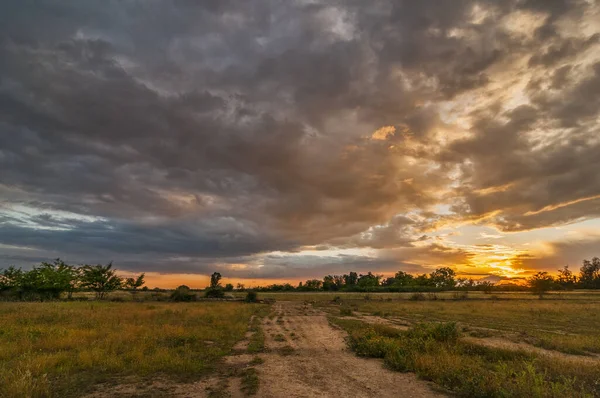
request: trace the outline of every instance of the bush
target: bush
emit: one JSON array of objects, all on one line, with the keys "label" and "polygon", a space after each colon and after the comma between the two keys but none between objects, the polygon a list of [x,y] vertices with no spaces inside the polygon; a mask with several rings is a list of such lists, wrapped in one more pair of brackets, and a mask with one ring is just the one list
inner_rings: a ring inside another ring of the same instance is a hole
[{"label": "bush", "polygon": [[455,343],[461,335],[455,322],[449,322],[447,323],[422,323],[416,325],[407,332],[407,336],[410,338],[423,339],[423,340],[432,339],[438,342],[451,343]]},{"label": "bush", "polygon": [[410,300],[415,301],[420,301],[425,300],[425,296],[423,293],[419,292],[414,292],[416,293],[411,294],[409,298]]},{"label": "bush", "polygon": [[183,286],[179,286],[176,290],[171,293],[170,299],[173,301],[182,302],[186,302],[195,301],[196,299],[196,294],[195,294],[191,292],[189,287],[182,285]]},{"label": "bush", "polygon": [[225,296],[224,291],[220,288],[210,288],[205,291],[205,297],[208,298],[222,298]]},{"label": "bush", "polygon": [[385,355],[384,360],[385,363],[390,369],[402,372],[407,372],[411,371],[414,367],[414,363],[413,356],[412,352],[408,349],[397,345],[393,345]]},{"label": "bush", "polygon": [[353,314],[352,310],[350,308],[346,307],[342,307],[341,309],[340,307],[340,315],[343,316],[352,316]]},{"label": "bush", "polygon": [[245,301],[248,302],[253,303],[257,302],[258,298],[258,296],[256,292],[254,291],[248,291],[246,295]]}]

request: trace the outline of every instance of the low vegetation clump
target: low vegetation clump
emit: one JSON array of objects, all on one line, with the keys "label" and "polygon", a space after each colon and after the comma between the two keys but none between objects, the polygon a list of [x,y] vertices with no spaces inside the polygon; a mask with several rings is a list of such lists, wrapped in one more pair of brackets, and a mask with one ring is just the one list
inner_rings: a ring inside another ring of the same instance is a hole
[{"label": "low vegetation clump", "polygon": [[189,287],[185,285],[181,285],[171,293],[170,298],[172,301],[179,302],[188,302],[195,301],[197,297],[195,293],[192,293]]},{"label": "low vegetation clump", "polygon": [[414,372],[421,378],[432,381],[459,396],[506,397],[590,397],[600,395],[600,367],[591,365],[557,364],[556,360],[537,358],[533,354],[488,348],[461,342],[459,330],[455,323],[427,323],[419,324],[406,331],[402,331],[381,325],[367,325],[358,321],[332,318],[333,322],[349,331],[348,345],[358,355],[367,357],[382,358],[387,366],[394,370],[404,372]]},{"label": "low vegetation clump", "polygon": [[252,303],[257,302],[258,298],[258,296],[256,292],[254,291],[248,291],[246,295],[245,300],[246,302],[250,302]]},{"label": "low vegetation clump", "polygon": [[177,379],[196,379],[212,370],[219,358],[230,353],[233,346],[246,333],[251,316],[262,311],[265,306],[231,302],[204,302],[181,306],[173,303],[153,303],[149,305],[137,302],[114,303],[105,302],[91,302],[3,303],[0,307],[0,397],[68,397],[81,396],[96,384],[124,377],[143,379],[159,375]]}]

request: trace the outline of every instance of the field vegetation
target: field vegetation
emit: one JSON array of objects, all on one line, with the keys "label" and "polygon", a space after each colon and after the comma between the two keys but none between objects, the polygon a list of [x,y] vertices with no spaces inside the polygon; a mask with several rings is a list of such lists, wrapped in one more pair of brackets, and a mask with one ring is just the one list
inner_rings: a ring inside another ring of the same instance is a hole
[{"label": "field vegetation", "polygon": [[597,396],[600,392],[598,385],[600,366],[592,364],[576,364],[557,361],[523,351],[517,351],[486,347],[462,341],[460,337],[461,333],[456,323],[419,323],[406,330],[401,330],[383,325],[369,325],[361,321],[340,319],[333,317],[331,321],[349,332],[348,344],[357,355],[384,359],[384,363],[390,368],[402,372],[414,372],[423,379],[432,381],[459,396],[476,397],[588,397]]},{"label": "field vegetation", "polygon": [[165,303],[109,302],[96,301],[92,302],[55,302],[33,303],[22,302],[4,303],[0,304],[0,397],[62,397],[79,396],[99,383],[117,382],[126,376],[142,381],[149,378],[166,377],[172,380],[196,380],[214,370],[221,357],[230,353],[233,345],[245,335],[251,316],[267,306],[237,302]]}]

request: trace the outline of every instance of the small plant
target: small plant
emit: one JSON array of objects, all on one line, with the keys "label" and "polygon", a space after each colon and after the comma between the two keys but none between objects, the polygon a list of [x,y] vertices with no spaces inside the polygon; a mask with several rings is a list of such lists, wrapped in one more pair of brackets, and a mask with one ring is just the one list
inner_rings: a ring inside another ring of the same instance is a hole
[{"label": "small plant", "polygon": [[409,300],[414,301],[421,301],[425,300],[425,296],[423,293],[419,292],[414,292],[416,293],[412,293],[409,297]]},{"label": "small plant", "polygon": [[259,386],[259,378],[257,374],[256,369],[252,368],[249,368],[244,370],[242,377],[241,386],[241,390],[247,395],[254,395],[258,392]]},{"label": "small plant", "polygon": [[284,346],[279,349],[279,353],[283,356],[286,356],[294,354],[295,351],[294,348],[288,345]]},{"label": "small plant", "polygon": [[264,363],[264,361],[261,357],[257,356],[255,356],[250,363],[250,365],[259,365]]},{"label": "small plant", "polygon": [[434,300],[432,301],[438,300],[438,298],[437,294],[432,292],[428,292],[427,295],[428,300]]},{"label": "small plant", "polygon": [[344,307],[340,308],[340,315],[343,316],[352,316],[353,314],[351,308],[347,307]]},{"label": "small plant", "polygon": [[468,291],[455,291],[457,292],[453,292],[452,297],[455,300],[464,300],[468,299]]}]

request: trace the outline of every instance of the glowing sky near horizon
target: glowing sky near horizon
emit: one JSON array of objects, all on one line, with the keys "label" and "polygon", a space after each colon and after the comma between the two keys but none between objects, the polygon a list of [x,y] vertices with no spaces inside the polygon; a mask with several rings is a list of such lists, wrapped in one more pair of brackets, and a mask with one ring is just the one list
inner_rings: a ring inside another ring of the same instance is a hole
[{"label": "glowing sky near horizon", "polygon": [[220,271],[227,280],[252,285],[301,280],[354,271],[390,275],[399,270],[420,274],[441,266],[451,266],[461,275],[494,280],[526,277],[540,270],[554,271],[567,264],[576,270],[583,260],[600,254],[600,0],[453,0],[345,2],[335,1],[152,1],[88,2],[44,1],[44,7],[11,0],[0,3],[0,174],[0,268],[13,264],[25,267],[57,256],[70,263],[113,263],[126,274],[147,272],[151,286],[204,285],[211,272]]}]

